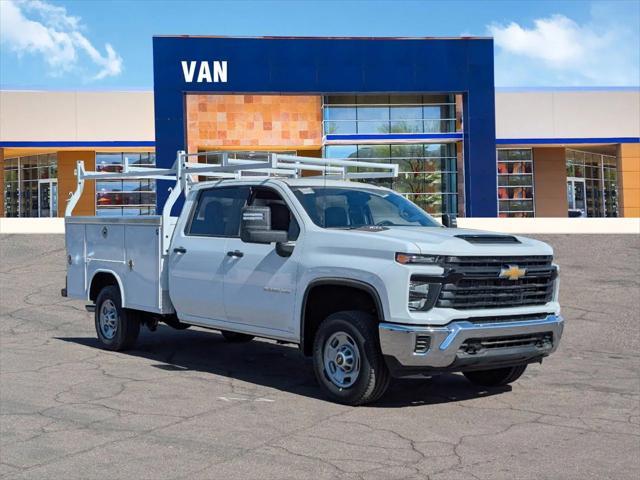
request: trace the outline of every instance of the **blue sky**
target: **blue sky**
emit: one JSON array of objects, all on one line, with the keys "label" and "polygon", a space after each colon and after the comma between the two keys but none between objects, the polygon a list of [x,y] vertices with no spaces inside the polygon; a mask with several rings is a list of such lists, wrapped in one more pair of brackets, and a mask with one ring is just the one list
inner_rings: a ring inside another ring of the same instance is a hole
[{"label": "blue sky", "polygon": [[336,1],[236,1],[76,0],[0,0],[0,87],[34,89],[152,89],[152,35],[168,34],[260,36],[264,35],[343,36],[452,36],[468,35],[491,36],[495,38],[496,86],[508,87],[640,86],[640,0],[568,1],[539,0],[535,1]]}]

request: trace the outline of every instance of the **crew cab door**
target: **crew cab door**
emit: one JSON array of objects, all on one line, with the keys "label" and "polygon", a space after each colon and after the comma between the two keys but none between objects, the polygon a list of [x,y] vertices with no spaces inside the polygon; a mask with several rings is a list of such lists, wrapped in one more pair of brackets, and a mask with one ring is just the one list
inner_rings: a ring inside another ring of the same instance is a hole
[{"label": "crew cab door", "polygon": [[226,242],[239,234],[240,210],[245,204],[250,191],[249,187],[232,186],[207,189],[198,192],[194,207],[187,211],[188,203],[183,214],[189,217],[176,230],[169,253],[169,286],[171,299],[180,319],[202,324],[213,325],[225,319],[224,296],[224,275],[227,264],[231,259],[227,255]]},{"label": "crew cab door", "polygon": [[276,244],[247,243],[236,237],[228,239],[227,248],[230,261],[226,265],[224,273],[224,295],[226,316],[229,321],[251,325],[256,333],[285,337],[290,337],[294,330],[293,314],[295,301],[299,258],[301,253],[301,243],[299,239],[299,224],[289,206],[277,191],[268,187],[254,187],[247,205],[270,207],[273,229],[287,231],[289,240],[297,242],[291,256],[281,256],[276,250]]}]

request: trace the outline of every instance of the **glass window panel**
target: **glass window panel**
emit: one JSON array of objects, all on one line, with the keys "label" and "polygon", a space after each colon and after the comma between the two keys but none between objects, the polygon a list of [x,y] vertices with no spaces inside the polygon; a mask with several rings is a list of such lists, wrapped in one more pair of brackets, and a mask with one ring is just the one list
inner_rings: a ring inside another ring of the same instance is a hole
[{"label": "glass window panel", "polygon": [[357,97],[355,102],[359,105],[365,105],[370,104],[385,105],[389,103],[389,95],[362,95]]},{"label": "glass window panel", "polygon": [[454,95],[450,94],[429,94],[427,95],[423,95],[423,103],[454,103]]},{"label": "glass window panel", "polygon": [[338,104],[348,104],[352,105],[356,103],[356,95],[341,95],[339,96],[329,96],[325,97],[325,104],[329,104],[333,105]]},{"label": "glass window panel", "polygon": [[358,148],[358,158],[367,158],[388,159],[390,156],[390,145],[359,145]]},{"label": "glass window panel", "polygon": [[122,153],[96,153],[96,171],[108,171],[112,172],[121,171],[122,159]]},{"label": "glass window panel", "polygon": [[324,109],[324,120],[356,120],[356,108],[351,106],[346,107],[328,107]]},{"label": "glass window panel", "polygon": [[422,133],[423,129],[423,122],[419,120],[418,121],[406,120],[400,121],[391,121],[390,124],[389,133]]},{"label": "glass window panel", "polygon": [[391,145],[391,157],[396,158],[422,158],[424,155],[424,148],[422,144],[412,144],[408,145]]},{"label": "glass window panel", "polygon": [[357,158],[357,146],[353,145],[331,145],[325,147],[325,158]]},{"label": "glass window panel", "polygon": [[357,121],[324,121],[325,134],[357,134]]},{"label": "glass window panel", "polygon": [[390,111],[390,116],[391,120],[422,120],[422,107],[418,106],[391,106]]},{"label": "glass window panel", "polygon": [[514,186],[528,186],[532,185],[532,175],[510,175],[509,177],[508,175],[509,181],[509,185]]},{"label": "glass window panel", "polygon": [[389,107],[367,106],[357,106],[357,117],[358,121],[373,120],[389,120]]},{"label": "glass window panel", "polygon": [[390,95],[389,99],[389,103],[393,105],[394,104],[422,104],[422,95]]}]

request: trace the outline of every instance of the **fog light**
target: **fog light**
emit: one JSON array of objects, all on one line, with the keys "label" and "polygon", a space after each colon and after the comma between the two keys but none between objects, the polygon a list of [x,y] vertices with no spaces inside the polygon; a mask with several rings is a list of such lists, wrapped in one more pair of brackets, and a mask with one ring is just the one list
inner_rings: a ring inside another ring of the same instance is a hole
[{"label": "fog light", "polygon": [[419,310],[423,310],[427,302],[430,288],[430,284],[425,282],[415,281],[411,280],[409,284],[409,297],[408,304],[409,310],[414,311]]}]

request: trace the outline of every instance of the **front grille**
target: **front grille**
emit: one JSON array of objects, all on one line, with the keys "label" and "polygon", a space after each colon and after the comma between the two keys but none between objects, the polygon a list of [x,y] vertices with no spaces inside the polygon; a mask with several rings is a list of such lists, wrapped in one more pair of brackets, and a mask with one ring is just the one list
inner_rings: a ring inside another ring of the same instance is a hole
[{"label": "front grille", "polygon": [[526,347],[528,346],[540,348],[550,348],[553,344],[553,332],[545,332],[543,333],[527,334],[521,335],[478,338],[467,339],[460,347],[460,351],[469,354],[474,354],[484,350],[520,347]]},{"label": "front grille", "polygon": [[[443,284],[436,303],[436,307],[462,309],[489,308],[503,308],[530,305],[543,305],[552,300],[556,270],[552,263],[552,256],[492,257],[446,257],[445,268],[451,273],[463,275],[458,280],[455,274],[451,276],[457,280]],[[518,280],[511,280],[507,278],[499,278],[502,268],[515,265],[521,268],[526,268],[526,275]]]}]

